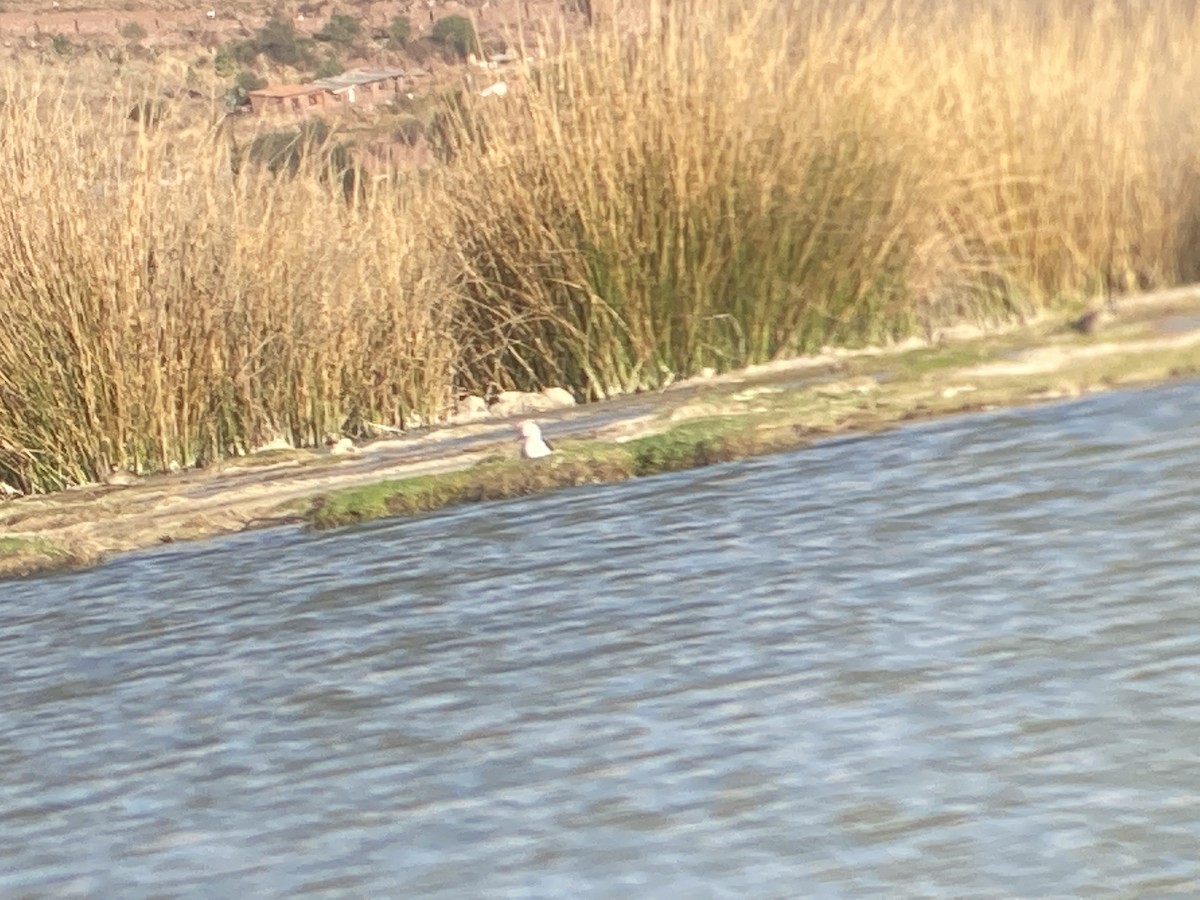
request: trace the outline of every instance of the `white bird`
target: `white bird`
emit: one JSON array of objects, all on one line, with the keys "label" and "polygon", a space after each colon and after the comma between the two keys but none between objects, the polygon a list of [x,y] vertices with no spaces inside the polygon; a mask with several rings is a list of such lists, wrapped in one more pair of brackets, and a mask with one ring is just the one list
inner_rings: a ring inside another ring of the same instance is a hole
[{"label": "white bird", "polygon": [[553,452],[552,446],[543,439],[540,428],[535,422],[525,421],[519,424],[522,457],[528,459],[536,459],[546,457]]}]

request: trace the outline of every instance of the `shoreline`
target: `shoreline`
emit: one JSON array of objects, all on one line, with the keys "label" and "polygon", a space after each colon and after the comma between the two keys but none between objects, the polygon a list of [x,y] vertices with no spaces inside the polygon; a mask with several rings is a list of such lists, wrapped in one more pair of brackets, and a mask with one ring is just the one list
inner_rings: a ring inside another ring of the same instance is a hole
[{"label": "shoreline", "polygon": [[[829,438],[881,432],[911,422],[979,411],[1065,400],[1105,390],[1166,382],[1200,374],[1200,284],[1118,300],[1117,315],[1091,333],[1078,333],[1061,316],[970,335],[951,328],[936,342],[906,342],[893,347],[835,351],[677,383],[666,390],[524,416],[444,426],[420,434],[376,440],[342,456],[307,450],[268,451],[201,470],[138,479],[127,486],[94,486],[0,502],[0,579],[96,565],[113,555],[154,546],[285,524],[336,527],[386,516],[421,513],[459,504],[529,495],[582,484],[607,483],[805,447]],[[536,418],[556,445],[557,453],[542,460],[521,460],[513,426],[519,418]]]}]

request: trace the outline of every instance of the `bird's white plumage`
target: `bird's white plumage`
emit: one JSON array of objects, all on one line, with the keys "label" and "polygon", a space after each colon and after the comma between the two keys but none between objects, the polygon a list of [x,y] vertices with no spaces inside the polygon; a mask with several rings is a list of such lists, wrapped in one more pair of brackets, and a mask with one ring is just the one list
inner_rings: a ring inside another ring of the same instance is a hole
[{"label": "bird's white plumage", "polygon": [[540,428],[537,424],[531,421],[523,421],[519,426],[521,446],[521,454],[523,458],[532,459],[542,458],[553,453],[552,449],[542,436]]}]

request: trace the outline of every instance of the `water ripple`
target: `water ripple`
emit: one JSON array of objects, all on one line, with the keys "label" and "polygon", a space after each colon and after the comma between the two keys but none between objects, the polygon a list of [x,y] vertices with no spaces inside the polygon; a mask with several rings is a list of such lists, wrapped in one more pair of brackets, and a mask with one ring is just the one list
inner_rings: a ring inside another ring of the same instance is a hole
[{"label": "water ripple", "polygon": [[87,573],[0,585],[0,894],[112,895],[747,896],[1141,896],[1200,893],[1200,823],[1193,790],[1200,777],[1200,514],[1191,477],[1200,461],[1200,409],[1192,383],[1047,407],[989,413],[703,470],[317,535],[283,530],[134,555]]}]

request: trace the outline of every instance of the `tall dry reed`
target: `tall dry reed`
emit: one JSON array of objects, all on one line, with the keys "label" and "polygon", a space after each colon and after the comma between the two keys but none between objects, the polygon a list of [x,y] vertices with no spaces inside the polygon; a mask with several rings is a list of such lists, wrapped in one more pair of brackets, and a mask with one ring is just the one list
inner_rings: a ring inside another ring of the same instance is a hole
[{"label": "tall dry reed", "polygon": [[0,479],[28,491],[94,479],[114,465],[150,471],[242,451],[280,434],[302,444],[363,421],[395,425],[446,409],[456,391],[563,384],[586,398],[652,385],[710,366],[727,368],[837,343],[876,341],[964,318],[989,319],[1111,291],[1167,284],[1199,275],[1200,23],[1184,0],[908,3],[891,0],[719,3],[696,0],[593,0],[596,26],[583,35],[558,35],[505,99],[464,96],[443,115],[440,139],[450,160],[416,189],[406,180],[373,181],[350,201],[318,163],[281,178],[246,165],[234,176],[230,140],[220,126],[129,123],[129,97],[100,111],[16,73],[7,78],[0,128]]},{"label": "tall dry reed", "polygon": [[533,72],[516,102],[471,108],[451,205],[467,295],[479,328],[473,359],[479,377],[526,386],[562,379],[596,397],[711,366],[735,366],[839,342],[873,341],[958,318],[1006,315],[1098,289],[1133,289],[1171,282],[1193,268],[1197,114],[1189,100],[1200,85],[1199,29],[1184,3],[1053,2],[1042,4],[835,2],[724,4],[676,1],[608,4],[590,41],[574,43]]},{"label": "tall dry reed", "polygon": [[353,204],[315,167],[282,179],[248,167],[234,177],[230,142],[219,128],[150,128],[127,120],[128,101],[100,111],[73,104],[60,93],[41,93],[9,84],[10,101],[0,111],[0,192],[8,199],[0,208],[0,299],[5,327],[0,335],[0,477],[24,489],[50,489],[103,477],[113,466],[151,472],[240,452],[280,436],[310,446],[351,420],[394,424],[444,409],[456,356],[448,327],[453,311],[444,251],[430,236],[419,203],[406,193],[369,189]]},{"label": "tall dry reed", "polygon": [[485,140],[463,142],[452,204],[467,293],[480,328],[476,359],[483,377],[529,385],[563,379],[599,397],[712,365],[726,367],[835,342],[876,338],[911,313],[915,288],[930,289],[920,252],[939,226],[940,174],[925,159],[926,147],[879,114],[868,83],[850,73],[838,92],[814,89],[827,73],[798,63],[794,35],[761,3],[753,15],[721,12],[703,4],[651,4],[643,35],[633,39],[625,27],[613,25],[534,72],[512,109],[473,109]]}]

